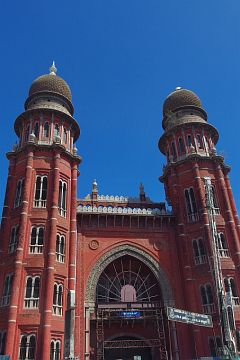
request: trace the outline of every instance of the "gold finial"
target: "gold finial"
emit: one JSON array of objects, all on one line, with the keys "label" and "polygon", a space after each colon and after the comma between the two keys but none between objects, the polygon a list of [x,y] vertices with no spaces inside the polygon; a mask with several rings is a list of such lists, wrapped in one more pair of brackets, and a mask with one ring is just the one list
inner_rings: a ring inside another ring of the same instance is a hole
[{"label": "gold finial", "polygon": [[52,65],[49,69],[51,75],[56,75],[57,69],[55,65],[55,61],[53,61]]}]

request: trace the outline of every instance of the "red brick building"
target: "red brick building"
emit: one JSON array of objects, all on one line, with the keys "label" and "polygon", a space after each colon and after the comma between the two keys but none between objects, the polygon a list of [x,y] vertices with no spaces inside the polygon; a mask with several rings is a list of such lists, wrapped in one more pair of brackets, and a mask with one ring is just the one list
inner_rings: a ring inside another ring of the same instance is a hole
[{"label": "red brick building", "polygon": [[[198,96],[191,91],[178,88],[166,98],[163,107],[163,133],[159,141],[159,149],[166,157],[166,165],[160,178],[164,185],[168,203],[173,211],[168,210],[163,202],[156,203],[147,198],[141,184],[138,198],[128,198],[121,196],[101,196],[95,180],[92,185],[92,192],[83,199],[77,199],[77,187],[78,167],[81,161],[74,144],[80,133],[79,125],[73,117],[73,106],[71,100],[71,92],[66,82],[56,74],[55,65],[50,68],[50,74],[41,76],[32,83],[23,113],[17,117],[14,127],[20,142],[7,155],[9,162],[9,172],[2,220],[0,250],[0,354],[8,354],[12,360],[23,359],[48,359],[57,360],[66,358],[118,360],[197,359],[216,355],[227,344],[233,353],[237,354],[239,347],[240,312],[239,301],[240,232],[237,213],[228,177],[229,168],[215,149],[219,133],[207,120],[207,115]],[[213,327],[204,327],[167,320],[166,307],[173,307],[191,312],[212,315]]]}]

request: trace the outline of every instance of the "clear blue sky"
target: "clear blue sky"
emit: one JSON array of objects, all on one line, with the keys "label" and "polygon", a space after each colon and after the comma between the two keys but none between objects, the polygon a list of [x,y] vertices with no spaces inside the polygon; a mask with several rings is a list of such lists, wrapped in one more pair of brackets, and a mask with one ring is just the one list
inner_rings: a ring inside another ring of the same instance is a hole
[{"label": "clear blue sky", "polygon": [[1,66],[0,118],[1,151],[0,206],[4,197],[8,163],[5,153],[11,149],[16,137],[13,128],[15,118],[22,110],[31,82],[38,76],[46,73],[54,58],[60,75],[67,81],[72,89],[75,114],[81,129],[81,136],[77,143],[78,149],[83,158],[78,185],[79,197],[90,192],[92,180],[96,178],[99,184],[99,193],[104,194],[137,196],[140,180],[144,183],[146,193],[155,201],[165,200],[163,186],[158,180],[165,160],[157,148],[157,140],[162,133],[161,122],[161,112],[164,99],[177,85],[194,91],[199,95],[213,125],[219,130],[220,140],[217,149],[225,155],[226,163],[232,165],[231,180],[238,209],[240,205],[239,139],[240,127],[239,100],[240,96],[240,0],[108,0],[32,1],[4,1],[1,5],[0,34]]}]

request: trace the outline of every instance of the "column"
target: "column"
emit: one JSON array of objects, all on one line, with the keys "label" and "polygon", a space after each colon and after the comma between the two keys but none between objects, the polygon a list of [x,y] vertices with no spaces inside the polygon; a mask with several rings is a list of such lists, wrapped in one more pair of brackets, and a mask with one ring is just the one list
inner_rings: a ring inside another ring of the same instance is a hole
[{"label": "column", "polygon": [[18,246],[16,250],[16,255],[14,263],[14,275],[12,285],[11,295],[9,307],[9,312],[7,332],[6,343],[6,348],[5,353],[10,355],[11,358],[13,355],[14,343],[19,339],[15,339],[16,333],[16,323],[18,311],[19,301],[19,297],[21,281],[23,266],[23,262],[24,250],[27,245],[28,237],[26,232],[28,219],[28,215],[30,196],[30,190],[32,182],[33,155],[32,148],[28,148],[27,158],[25,178],[25,182],[23,195],[22,206],[20,215],[19,230],[19,239]]},{"label": "column", "polygon": [[42,320],[41,327],[42,325],[42,355],[41,359],[49,359],[50,355],[51,326],[52,315],[53,297],[54,277],[56,250],[57,221],[58,215],[58,202],[59,180],[59,175],[60,155],[59,151],[55,150],[54,155],[54,167],[52,173],[52,196],[51,209],[49,221],[49,231],[48,244],[46,244],[46,251],[48,251],[47,256],[45,268],[45,273],[43,287],[45,284],[45,297],[43,309]]}]

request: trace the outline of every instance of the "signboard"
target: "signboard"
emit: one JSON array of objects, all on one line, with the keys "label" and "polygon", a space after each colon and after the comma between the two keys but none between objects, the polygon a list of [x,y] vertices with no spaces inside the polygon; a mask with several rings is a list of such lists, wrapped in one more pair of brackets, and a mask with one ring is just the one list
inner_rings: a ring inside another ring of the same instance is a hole
[{"label": "signboard", "polygon": [[0,360],[10,360],[10,356],[8,355],[0,355]]},{"label": "signboard", "polygon": [[124,318],[140,318],[141,315],[139,311],[121,311],[119,315]]},{"label": "signboard", "polygon": [[200,326],[209,327],[213,327],[212,318],[210,315],[201,314],[197,313],[190,312],[183,310],[170,307],[167,307],[167,316],[170,321],[174,321],[186,323]]}]

